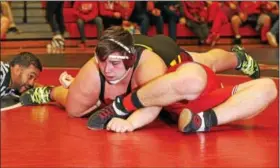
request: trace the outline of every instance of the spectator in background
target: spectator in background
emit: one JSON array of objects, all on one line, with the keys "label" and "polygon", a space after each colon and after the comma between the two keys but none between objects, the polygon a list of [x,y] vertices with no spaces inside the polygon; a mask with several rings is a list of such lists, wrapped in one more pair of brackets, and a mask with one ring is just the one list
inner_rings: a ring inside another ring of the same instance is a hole
[{"label": "spectator in background", "polygon": [[86,45],[86,37],[84,27],[85,23],[94,24],[96,25],[97,29],[97,34],[98,40],[101,35],[103,31],[103,25],[102,18],[98,16],[98,2],[96,1],[75,1],[74,6],[74,8],[78,17],[77,24],[80,33],[81,41],[81,45],[80,45],[83,49]]},{"label": "spectator in background", "polygon": [[266,35],[269,43],[269,44],[274,47],[278,47],[278,42],[276,41],[280,39],[278,39],[279,35],[279,18],[273,25],[269,32],[268,31]]},{"label": "spectator in background", "polygon": [[[9,24],[8,31],[6,32],[10,33],[8,32],[20,33],[20,31],[17,27],[14,21],[14,18],[12,13],[11,8],[9,3],[5,1],[1,1],[1,15],[5,17],[9,20]],[[2,24],[2,21],[1,22]],[[2,35],[2,32],[1,33]]]},{"label": "spectator in background", "polygon": [[270,17],[266,14],[261,12],[263,11],[261,10],[263,5],[266,5],[267,1],[244,1],[240,2],[240,12],[236,15],[233,16],[231,21],[235,35],[234,44],[241,44],[241,36],[239,32],[239,27],[245,25],[245,24],[249,24],[259,32],[260,32],[261,40],[263,43],[267,41],[266,34],[269,30],[271,25],[271,21]]},{"label": "spectator in background", "polygon": [[100,15],[102,18],[104,26],[104,29],[106,29],[111,26],[114,25],[122,25],[123,23],[123,21],[128,21],[134,8],[134,6],[135,2],[131,1],[127,2],[128,1],[103,1],[105,2],[100,1],[99,4]]},{"label": "spectator in background", "polygon": [[204,44],[206,39],[208,35],[209,30],[207,20],[208,14],[207,3],[203,1],[183,1],[182,4],[183,4],[184,14],[186,21],[187,26],[191,29],[191,30],[199,39],[199,44]]},{"label": "spectator in background", "polygon": [[161,15],[159,14],[161,13],[160,10],[155,8],[155,6],[154,2],[148,1],[150,2],[144,1],[136,1],[135,4],[135,6],[131,16],[130,21],[133,22],[137,23],[140,27],[140,30],[141,34],[147,35],[148,33],[149,27],[151,24],[156,26],[156,30],[157,34],[162,34],[163,32],[163,19]]},{"label": "spectator in background", "polygon": [[[1,22],[0,25],[1,23],[0,27],[1,25],[1,31],[0,29],[1,33],[0,31],[1,35],[0,33],[0,39],[4,38],[4,36],[8,30],[10,22],[8,18],[4,16],[0,13]],[[0,11],[1,12],[1,7],[0,10]]]},{"label": "spectator in background", "polygon": [[157,3],[159,3],[159,1],[148,1],[147,4],[147,8],[148,16],[150,20],[149,23],[150,25],[154,25],[156,26],[156,30],[157,34],[163,34],[164,21],[162,16],[161,14],[161,10],[157,7]]},{"label": "spectator in background", "polygon": [[268,42],[269,44],[274,47],[278,47],[278,43],[277,40],[279,39],[275,37],[279,37],[279,7],[278,2],[272,1],[270,2],[266,2],[268,3],[264,6],[263,7],[264,13],[266,13],[270,18],[273,25],[269,32],[266,33],[266,38],[267,36]]},{"label": "spectator in background", "polygon": [[46,4],[46,19],[48,22],[51,28],[53,35],[52,42],[46,47],[51,48],[64,48],[64,34],[65,30],[63,14],[63,1],[47,1]]},{"label": "spectator in background", "polygon": [[158,8],[162,11],[162,14],[164,21],[168,23],[169,36],[175,41],[176,41],[177,28],[177,24],[180,20],[180,23],[185,24],[184,19],[181,19],[184,15],[183,7],[180,1],[161,1],[157,3]]},{"label": "spectator in background", "polygon": [[239,2],[237,1],[226,1],[224,2],[212,2],[210,5],[208,13],[208,21],[212,23],[212,26],[209,34],[207,38],[206,43],[212,46],[213,47],[216,43],[219,40],[220,36],[221,27],[224,25],[229,23],[232,17],[240,12],[239,7]]}]

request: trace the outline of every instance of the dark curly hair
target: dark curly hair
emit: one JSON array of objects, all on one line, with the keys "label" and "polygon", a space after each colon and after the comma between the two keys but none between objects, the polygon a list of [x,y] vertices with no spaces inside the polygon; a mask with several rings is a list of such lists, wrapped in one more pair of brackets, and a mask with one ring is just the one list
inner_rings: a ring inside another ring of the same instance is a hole
[{"label": "dark curly hair", "polygon": [[12,59],[9,64],[10,64],[11,68],[12,67],[16,65],[20,65],[27,68],[28,67],[31,65],[32,65],[41,71],[43,70],[42,65],[39,59],[33,54],[29,52],[21,52]]}]

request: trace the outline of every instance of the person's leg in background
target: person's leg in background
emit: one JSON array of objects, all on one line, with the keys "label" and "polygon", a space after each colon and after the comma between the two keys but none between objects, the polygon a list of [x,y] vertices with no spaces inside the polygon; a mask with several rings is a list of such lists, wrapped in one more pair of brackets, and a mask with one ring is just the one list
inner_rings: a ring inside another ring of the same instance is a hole
[{"label": "person's leg in background", "polygon": [[55,35],[56,34],[58,30],[57,25],[55,22],[54,17],[54,13],[56,9],[57,5],[56,5],[57,3],[53,1],[47,1],[46,6],[46,19],[48,23],[51,28],[53,35]]},{"label": "person's leg in background", "polygon": [[93,21],[96,25],[97,29],[97,38],[99,39],[101,36],[104,30],[103,21],[101,17],[97,16]]},{"label": "person's leg in background", "polygon": [[64,37],[65,29],[64,21],[63,12],[63,7],[64,3],[63,1],[59,1],[58,5],[55,11],[56,22],[57,22],[60,34],[63,36],[61,37]]},{"label": "person's leg in background", "polygon": [[200,27],[201,31],[200,30],[201,34],[200,41],[202,41],[204,44],[206,40],[209,33],[208,23],[207,25],[207,23],[203,23],[199,25],[201,26]]},{"label": "person's leg in background", "polygon": [[0,39],[4,37],[4,36],[7,32],[9,27],[10,22],[8,18],[4,16],[0,15],[1,21],[1,26],[0,24],[1,28],[1,31],[0,34],[1,32]]},{"label": "person's leg in background", "polygon": [[242,23],[242,19],[237,15],[235,15],[231,18],[231,22],[234,34],[235,34],[234,42],[232,43],[236,44],[240,44],[242,43],[241,40],[241,36],[239,31],[239,27],[240,27]]},{"label": "person's leg in background", "polygon": [[134,21],[140,26],[140,30],[141,34],[147,35],[150,24],[150,21],[147,13],[141,13],[143,14],[134,15],[131,17],[132,21]]},{"label": "person's leg in background", "polygon": [[[81,40],[81,44],[79,45],[81,48],[85,48],[86,46],[86,37],[84,28],[85,22],[85,21],[80,18],[77,20],[77,24],[80,34]],[[97,29],[97,38],[99,39],[102,34],[103,30],[104,30],[103,26],[103,22],[101,17],[98,16],[92,20],[87,22],[87,23],[91,24],[95,24]]]},{"label": "person's leg in background", "polygon": [[155,16],[151,14],[149,14],[151,19],[151,23],[149,23],[155,25],[157,34],[163,34],[163,30],[164,24],[163,18],[160,14],[160,16]]},{"label": "person's leg in background", "polygon": [[84,28],[84,24],[85,24],[84,20],[80,18],[78,18],[77,21],[77,26],[80,34],[81,40],[81,45],[80,43],[81,47],[85,47],[86,39]]},{"label": "person's leg in background", "polygon": [[215,17],[213,21],[212,27],[210,33],[207,38],[206,42],[207,44],[211,44],[212,48],[218,40],[219,40],[221,27],[225,24],[229,23],[228,22],[228,18],[223,11],[220,10]]},{"label": "person's leg in background", "polygon": [[201,45],[204,44],[204,36],[202,32],[202,29],[200,27],[201,25],[200,24],[190,20],[187,20],[187,24],[188,28],[190,28],[193,33],[199,38],[199,43],[197,44]]},{"label": "person's leg in background", "polygon": [[277,37],[279,36],[279,18],[273,25],[269,32],[268,31],[266,35],[269,43],[269,44],[274,47],[278,47]]},{"label": "person's leg in background", "polygon": [[117,19],[112,17],[102,16],[103,26],[104,24],[104,29],[106,29],[113,25],[118,25],[118,26],[122,25],[122,19]]},{"label": "person's leg in background", "polygon": [[164,21],[168,23],[168,27],[169,35],[174,41],[176,41],[177,31],[177,23],[179,19],[179,18],[176,14],[175,12],[169,11],[166,9],[167,10],[163,10],[162,13],[162,14]]},{"label": "person's leg in background", "polygon": [[[53,37],[51,43],[47,45],[47,48],[50,49],[60,48],[64,48],[64,41],[63,34],[60,33],[64,33],[64,22],[61,26],[61,24],[63,21],[63,19],[59,18],[64,16],[58,16],[63,12],[59,10],[62,10],[63,2],[51,1],[47,1],[46,8],[46,19],[50,26],[53,34]],[[56,15],[55,17],[53,16]],[[61,31],[63,32],[60,32]]]},{"label": "person's leg in background", "polygon": [[262,43],[266,43],[267,41],[267,36],[266,38],[267,31],[268,33],[271,27],[271,21],[270,17],[266,14],[261,14],[258,18],[257,23],[261,28],[260,33],[261,37],[261,41]]},{"label": "person's leg in background", "polygon": [[10,4],[9,3],[5,1],[1,1],[1,6],[2,14],[6,17],[7,17],[10,23],[9,26],[8,32],[12,32],[19,33],[21,32],[17,27],[14,21],[14,19]]}]

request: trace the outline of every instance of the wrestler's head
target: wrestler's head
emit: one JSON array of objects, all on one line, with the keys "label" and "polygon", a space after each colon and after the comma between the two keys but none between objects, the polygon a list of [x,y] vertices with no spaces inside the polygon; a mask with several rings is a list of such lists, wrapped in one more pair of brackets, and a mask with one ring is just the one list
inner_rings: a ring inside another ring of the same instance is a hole
[{"label": "wrestler's head", "polygon": [[134,47],[134,43],[133,36],[126,30],[119,26],[114,26],[104,31],[103,35],[100,38],[97,44],[96,49],[96,55],[95,57],[98,63],[99,68],[101,72],[104,76],[107,81],[111,84],[115,84],[125,78],[131,68],[134,64],[136,59],[136,55]]},{"label": "wrestler's head", "polygon": [[21,93],[33,87],[42,70],[42,66],[40,61],[36,56],[31,53],[27,52],[23,52],[14,57],[10,63],[11,71],[11,76],[10,87],[17,90]]}]

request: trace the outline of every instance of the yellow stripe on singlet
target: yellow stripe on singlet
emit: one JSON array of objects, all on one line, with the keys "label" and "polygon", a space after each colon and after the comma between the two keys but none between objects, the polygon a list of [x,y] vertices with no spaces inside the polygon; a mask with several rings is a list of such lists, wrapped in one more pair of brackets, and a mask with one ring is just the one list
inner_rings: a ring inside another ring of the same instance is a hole
[{"label": "yellow stripe on singlet", "polygon": [[142,44],[134,44],[134,46],[140,46],[145,48],[151,51],[152,51],[154,50],[150,47],[146,45]]},{"label": "yellow stripe on singlet", "polygon": [[176,65],[177,64],[176,60],[173,60],[170,64],[171,67]]},{"label": "yellow stripe on singlet", "polygon": [[178,63],[179,63],[183,62],[181,61],[181,57],[182,56],[178,55]]}]

